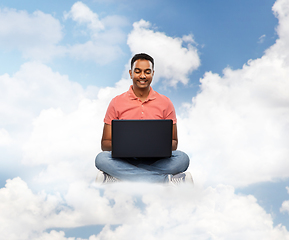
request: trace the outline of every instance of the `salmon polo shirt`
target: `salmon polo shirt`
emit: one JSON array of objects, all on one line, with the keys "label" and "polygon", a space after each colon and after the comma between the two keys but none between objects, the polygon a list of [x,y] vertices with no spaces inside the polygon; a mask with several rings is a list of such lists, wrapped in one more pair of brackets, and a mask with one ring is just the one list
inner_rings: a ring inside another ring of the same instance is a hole
[{"label": "salmon polo shirt", "polygon": [[155,91],[150,86],[150,91],[147,99],[143,102],[137,97],[136,97],[134,93],[131,85],[128,91],[112,99],[108,107],[104,120],[105,123],[111,125],[111,121],[114,119],[124,119],[128,120],[143,119],[172,119],[174,124],[177,122],[175,110],[173,105],[170,99],[164,95],[160,94]]}]

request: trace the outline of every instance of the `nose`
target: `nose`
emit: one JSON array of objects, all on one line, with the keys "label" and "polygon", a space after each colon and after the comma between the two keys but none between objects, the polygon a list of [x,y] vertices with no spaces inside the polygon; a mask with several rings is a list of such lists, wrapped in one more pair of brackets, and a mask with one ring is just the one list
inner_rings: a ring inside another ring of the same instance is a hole
[{"label": "nose", "polygon": [[141,72],[140,77],[142,79],[146,78],[146,76],[144,72]]}]

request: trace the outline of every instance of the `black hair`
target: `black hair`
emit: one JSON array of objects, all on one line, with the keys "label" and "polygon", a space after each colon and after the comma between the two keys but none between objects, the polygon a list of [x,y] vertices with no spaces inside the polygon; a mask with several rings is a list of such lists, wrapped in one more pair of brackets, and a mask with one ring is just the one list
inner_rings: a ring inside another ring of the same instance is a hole
[{"label": "black hair", "polygon": [[150,61],[152,63],[152,67],[154,70],[154,59],[149,55],[145,53],[138,53],[140,54],[135,54],[133,58],[131,60],[131,70],[133,67],[133,65],[136,60],[142,59]]}]

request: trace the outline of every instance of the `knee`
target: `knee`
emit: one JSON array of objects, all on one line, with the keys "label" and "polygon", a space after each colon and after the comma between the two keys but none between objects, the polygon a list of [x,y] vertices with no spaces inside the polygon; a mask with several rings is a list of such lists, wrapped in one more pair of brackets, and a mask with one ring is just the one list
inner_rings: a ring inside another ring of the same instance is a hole
[{"label": "knee", "polygon": [[177,150],[176,150],[174,154],[176,154],[179,161],[181,161],[184,167],[187,168],[188,168],[190,163],[190,159],[188,155],[184,152]]},{"label": "knee", "polygon": [[183,152],[182,155],[183,153],[183,157],[182,157],[184,162],[184,166],[185,164],[187,169],[188,168],[190,163],[190,159],[188,155],[187,154]]},{"label": "knee", "polygon": [[95,161],[95,166],[99,169],[101,169],[104,163],[108,161],[107,160],[110,156],[110,152],[106,151],[102,151],[104,152],[101,152],[96,156]]}]

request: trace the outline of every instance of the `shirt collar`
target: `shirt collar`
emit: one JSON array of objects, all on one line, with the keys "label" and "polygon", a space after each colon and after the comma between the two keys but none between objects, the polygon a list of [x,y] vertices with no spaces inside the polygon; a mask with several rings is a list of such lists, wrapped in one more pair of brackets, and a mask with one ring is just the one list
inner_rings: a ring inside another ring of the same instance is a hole
[{"label": "shirt collar", "polygon": [[[154,100],[156,97],[156,93],[150,85],[150,91],[148,96],[146,100],[144,101]],[[133,91],[132,87],[134,86],[132,85],[131,85],[128,91],[129,96],[131,100],[133,100],[138,99],[138,98]]]}]

